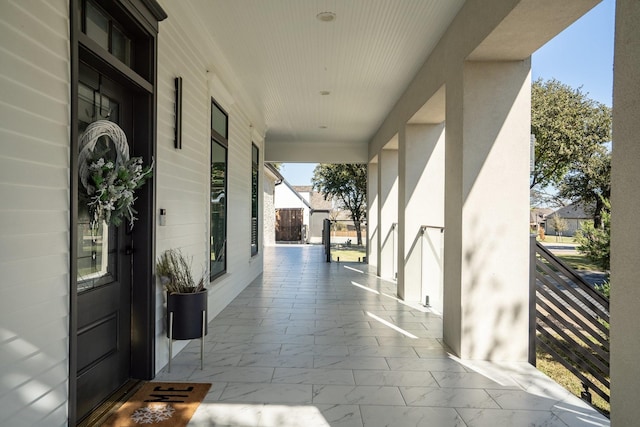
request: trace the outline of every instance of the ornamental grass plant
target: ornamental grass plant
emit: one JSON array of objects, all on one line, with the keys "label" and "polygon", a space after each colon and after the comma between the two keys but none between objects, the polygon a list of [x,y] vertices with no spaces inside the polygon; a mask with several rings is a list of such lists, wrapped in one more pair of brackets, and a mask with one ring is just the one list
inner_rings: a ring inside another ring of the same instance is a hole
[{"label": "ornamental grass plant", "polygon": [[157,263],[157,273],[166,291],[170,293],[196,293],[204,290],[206,274],[204,272],[196,283],[194,279],[191,268],[191,262],[187,260],[180,250],[170,249],[163,253]]}]

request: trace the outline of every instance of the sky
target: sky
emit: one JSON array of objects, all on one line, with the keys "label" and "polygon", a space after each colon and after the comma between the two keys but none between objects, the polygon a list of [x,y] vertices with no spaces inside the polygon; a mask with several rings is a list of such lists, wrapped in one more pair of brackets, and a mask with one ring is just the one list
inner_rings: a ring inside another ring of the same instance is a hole
[{"label": "sky", "polygon": [[[574,88],[579,88],[589,97],[608,106],[612,106],[613,66],[615,0],[604,0],[565,30],[534,53],[532,57],[532,80],[540,78],[547,80],[553,78]],[[284,163],[281,173],[291,185],[310,185],[315,164],[306,163]]]}]

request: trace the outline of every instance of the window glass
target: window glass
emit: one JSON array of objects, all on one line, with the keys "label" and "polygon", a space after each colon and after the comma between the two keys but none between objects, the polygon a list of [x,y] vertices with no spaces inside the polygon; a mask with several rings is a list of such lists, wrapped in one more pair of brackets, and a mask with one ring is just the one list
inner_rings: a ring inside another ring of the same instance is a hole
[{"label": "window glass", "polygon": [[109,46],[109,19],[91,2],[86,2],[86,10],[85,33],[102,47],[108,50]]},{"label": "window glass", "polygon": [[124,63],[129,66],[131,65],[131,39],[125,36],[123,32],[116,26],[112,26],[112,54],[122,61]]},{"label": "window glass", "polygon": [[251,254],[254,255],[258,253],[258,218],[259,196],[258,188],[259,180],[259,151],[256,145],[252,144],[252,174],[251,209],[252,213],[251,218]]},{"label": "window glass", "polygon": [[222,138],[226,139],[228,137],[227,132],[227,116],[221,108],[214,103],[212,103],[212,129],[219,134]]},{"label": "window glass", "polygon": [[84,31],[87,36],[96,42],[103,48],[108,51],[121,61],[128,66],[132,66],[132,40],[106,13],[105,14],[93,0],[87,0],[84,4],[85,9],[84,22]]},{"label": "window glass", "polygon": [[227,149],[216,141],[212,139],[211,150],[211,201],[210,242],[210,275],[212,279],[223,273],[226,269],[226,183],[227,161]]}]

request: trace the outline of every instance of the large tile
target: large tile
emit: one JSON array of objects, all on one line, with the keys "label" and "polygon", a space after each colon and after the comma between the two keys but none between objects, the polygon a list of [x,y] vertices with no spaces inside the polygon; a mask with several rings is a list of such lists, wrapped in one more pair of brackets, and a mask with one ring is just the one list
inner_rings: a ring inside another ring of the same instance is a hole
[{"label": "large tile", "polygon": [[458,389],[431,387],[400,387],[400,390],[408,406],[422,406],[437,407],[460,408],[500,408],[497,404],[486,391],[475,389]]},{"label": "large tile", "polygon": [[312,405],[307,405],[293,406],[268,404],[263,406],[259,423],[259,427],[326,427],[330,426],[320,409]]},{"label": "large tile", "polygon": [[413,426],[418,427],[466,427],[465,423],[454,409],[448,408],[413,407],[391,406],[374,406],[362,405],[361,409],[364,427],[409,427]]},{"label": "large tile", "polygon": [[564,402],[559,402],[552,412],[562,420],[568,427],[610,427],[611,424],[609,419],[607,419],[590,406],[586,408],[582,406],[569,405]]},{"label": "large tile", "polygon": [[274,383],[312,384],[341,385],[355,385],[353,371],[346,369],[314,369],[292,368],[276,368],[272,381]]},{"label": "large tile", "polygon": [[447,372],[466,372],[465,368],[461,365],[453,360],[449,359],[436,359],[414,358],[406,358],[388,357],[387,361],[391,370],[406,371],[416,371]]},{"label": "large tile", "polygon": [[283,344],[280,353],[282,355],[288,355],[325,356],[349,356],[348,345],[323,345],[305,344],[301,345],[297,344]]},{"label": "large tile", "polygon": [[229,382],[258,383],[269,383],[273,376],[274,368],[262,367],[217,367],[204,370],[195,370],[188,378],[188,380],[202,382],[212,382],[216,381]]},{"label": "large tile", "polygon": [[486,391],[498,404],[502,409],[527,410],[542,410],[551,411],[559,401],[556,399],[534,395],[525,391],[519,390],[509,390],[501,389],[497,390],[487,389]]},{"label": "large tile", "polygon": [[345,357],[323,356],[314,357],[314,368],[346,369],[380,369],[384,370],[388,369],[387,361],[381,357],[363,357],[349,356]]},{"label": "large tile", "polygon": [[438,387],[437,383],[429,372],[417,372],[409,371],[405,372],[385,370],[353,370],[356,385],[363,385],[396,386],[405,386]]},{"label": "large tile", "polygon": [[[508,426],[529,426],[552,427],[568,427],[559,417],[552,413],[547,411],[537,411],[489,409],[469,409],[463,408],[457,410],[468,427],[485,427]],[[585,423],[584,427],[592,425]]]},{"label": "large tile", "polygon": [[306,356],[295,355],[291,356],[256,354],[243,354],[237,366],[246,367],[250,366],[271,367],[305,368],[312,368],[314,363],[313,356],[310,355]]},{"label": "large tile", "polygon": [[188,427],[232,426],[255,427],[259,426],[263,405],[257,405],[242,403],[203,402],[199,406],[189,422]]},{"label": "large tile", "polygon": [[282,344],[286,343],[293,344],[314,344],[314,335],[298,335],[276,334],[260,334],[254,336],[252,340],[253,343],[277,343]]},{"label": "large tile", "polygon": [[370,345],[374,346],[379,344],[375,337],[371,336],[346,336],[326,335],[324,336],[315,336],[314,343],[320,345]]},{"label": "large tile", "polygon": [[498,382],[495,380],[474,372],[434,372],[432,374],[441,387],[454,388],[464,388],[468,389],[477,388],[488,389],[486,388],[499,389],[503,388],[514,389],[518,389],[517,385],[506,383],[506,384]]},{"label": "large tile", "polygon": [[360,411],[360,407],[357,405],[339,405],[318,404],[314,405],[319,409],[327,422],[333,427],[363,427],[363,424]]},{"label": "large tile", "polygon": [[237,402],[272,403],[278,403],[291,405],[310,404],[312,397],[312,385],[290,384],[261,384],[239,383],[229,383],[220,397],[220,401]]},{"label": "large tile", "polygon": [[281,350],[282,345],[278,343],[253,343],[249,342],[235,343],[230,343],[227,342],[223,343],[217,343],[213,348],[213,352],[218,353],[248,354],[279,354]]},{"label": "large tile", "polygon": [[352,386],[330,385],[313,385],[313,402],[317,404],[360,404],[383,405],[405,405],[405,402],[398,388],[386,386]]},{"label": "large tile", "polygon": [[350,355],[355,356],[370,356],[393,357],[413,357],[418,358],[418,355],[412,347],[402,347],[380,346],[359,346],[352,345],[348,346]]}]

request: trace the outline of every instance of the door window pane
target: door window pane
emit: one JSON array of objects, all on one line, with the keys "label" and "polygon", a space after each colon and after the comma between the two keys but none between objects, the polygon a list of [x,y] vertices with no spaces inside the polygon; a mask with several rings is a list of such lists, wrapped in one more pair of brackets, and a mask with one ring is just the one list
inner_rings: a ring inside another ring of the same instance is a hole
[{"label": "door window pane", "polygon": [[[90,201],[83,186],[79,181],[78,192],[77,275],[78,292],[85,291],[111,282],[117,279],[116,275],[117,267],[117,241],[118,237],[117,228],[113,226],[107,226],[104,221],[95,228],[91,227],[88,205]],[[78,117],[79,135],[82,135],[88,124],[109,113],[110,120],[117,121],[119,114],[118,103],[102,94],[85,84],[79,82],[78,91]],[[107,160],[115,160],[116,155],[112,144],[106,137],[102,137],[97,142],[94,152],[102,152]]]}]

